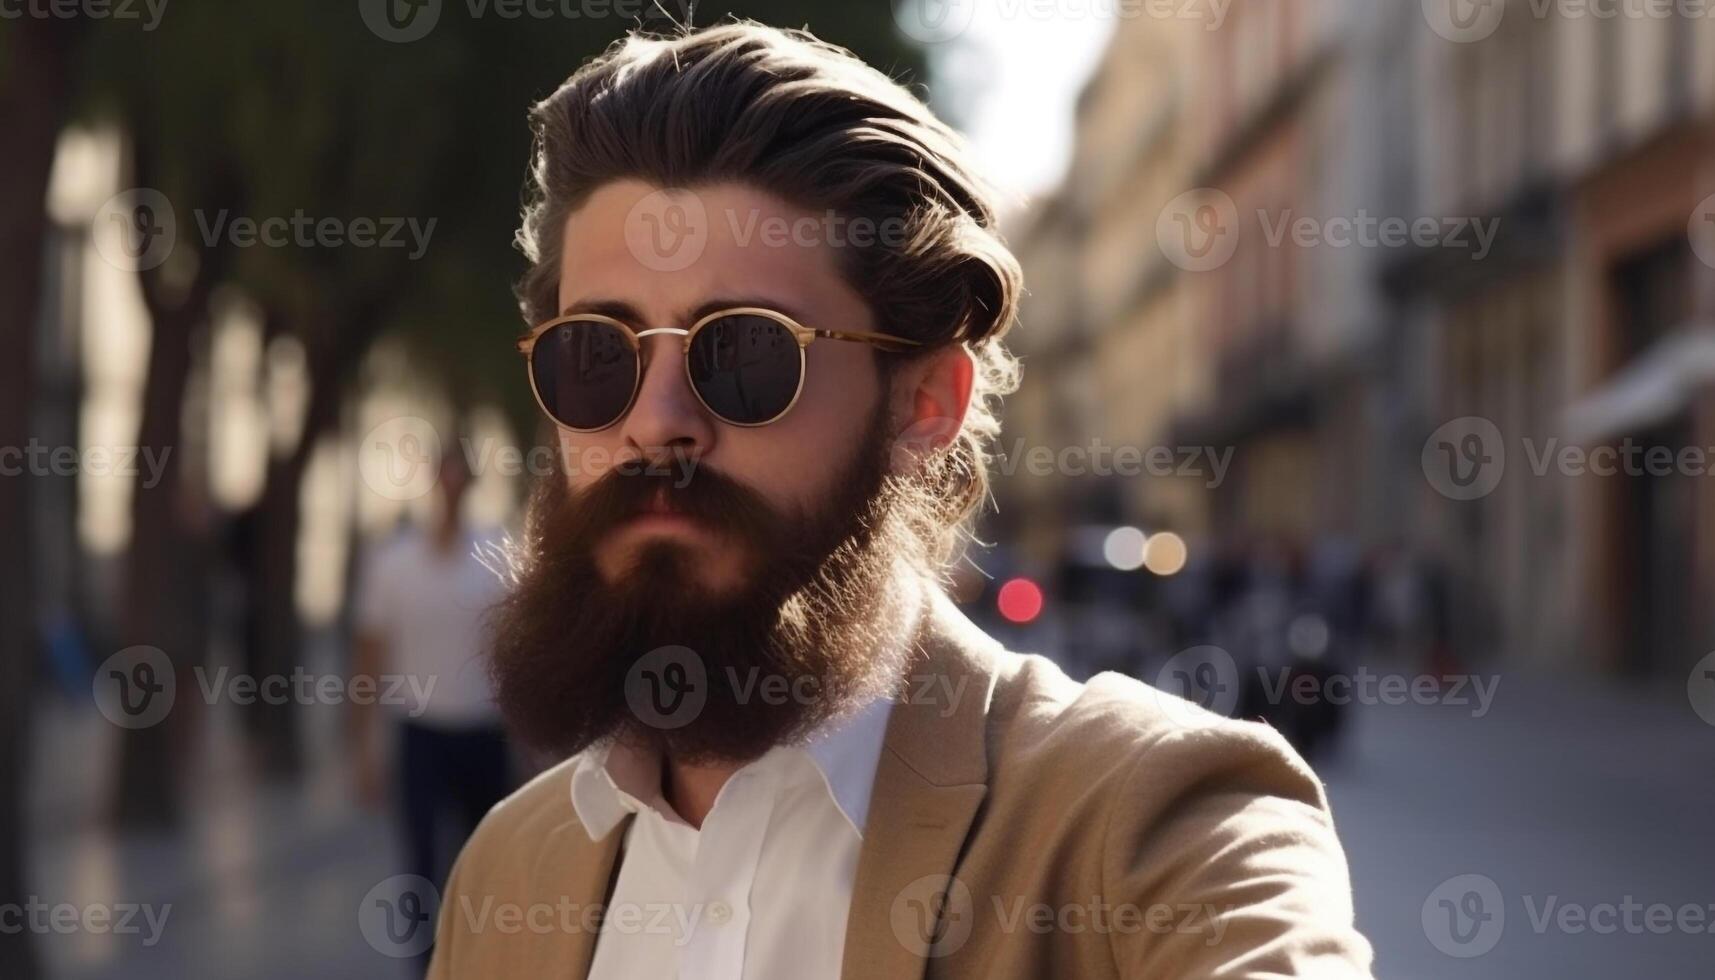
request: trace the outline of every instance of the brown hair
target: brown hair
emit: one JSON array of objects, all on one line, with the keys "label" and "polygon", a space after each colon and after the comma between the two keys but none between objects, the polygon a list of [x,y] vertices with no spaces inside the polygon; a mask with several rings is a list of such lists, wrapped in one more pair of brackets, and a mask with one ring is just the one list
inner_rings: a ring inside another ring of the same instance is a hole
[{"label": "brown hair", "polygon": [[[966,142],[907,90],[848,51],[804,32],[738,21],[662,36],[634,32],[585,65],[530,112],[535,141],[528,200],[517,242],[533,264],[518,288],[523,315],[532,324],[555,316],[564,222],[596,188],[615,179],[638,178],[668,189],[731,181],[761,188],[805,210],[867,220],[900,233],[878,237],[873,245],[841,249],[846,279],[869,304],[880,330],[920,340],[930,351],[962,343],[977,364],[972,403],[955,442],[925,467],[919,488],[935,510],[920,521],[932,554],[943,563],[956,551],[958,533],[987,496],[989,450],[999,431],[995,402],[1018,386],[1018,363],[1000,342],[1015,318],[1022,275],[998,232],[993,189],[975,172]],[[885,378],[902,356],[879,354]]]}]

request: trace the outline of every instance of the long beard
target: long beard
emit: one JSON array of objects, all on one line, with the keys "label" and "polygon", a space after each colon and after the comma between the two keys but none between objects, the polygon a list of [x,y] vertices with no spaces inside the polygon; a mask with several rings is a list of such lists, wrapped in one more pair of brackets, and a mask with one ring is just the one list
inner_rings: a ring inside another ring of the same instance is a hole
[{"label": "long beard", "polygon": [[[719,472],[681,460],[653,470],[615,468],[574,496],[559,473],[549,474],[533,492],[524,538],[508,550],[514,587],[491,614],[490,669],[499,706],[516,737],[541,751],[564,757],[608,737],[652,745],[671,758],[690,764],[749,761],[776,745],[802,739],[821,724],[893,689],[908,647],[895,635],[917,594],[902,583],[920,563],[920,545],[903,516],[887,466],[889,441],[885,415],[878,412],[849,466],[828,483],[830,495],[810,512],[780,512],[754,491]],[[658,492],[665,493],[672,508],[721,531],[716,547],[740,549],[745,580],[735,588],[712,593],[697,576],[698,549],[674,539],[651,540],[611,582],[598,567],[594,552],[604,535],[635,514]]]}]

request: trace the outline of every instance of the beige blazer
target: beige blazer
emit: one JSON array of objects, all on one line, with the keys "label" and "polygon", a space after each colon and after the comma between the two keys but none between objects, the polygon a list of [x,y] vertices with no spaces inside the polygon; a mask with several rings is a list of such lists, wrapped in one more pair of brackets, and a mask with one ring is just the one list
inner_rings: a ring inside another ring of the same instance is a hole
[{"label": "beige blazer", "polygon": [[[1105,674],[1079,685],[1045,658],[1007,652],[935,589],[928,589],[906,688],[894,706],[879,763],[848,917],[842,976],[856,980],[927,978],[1305,978],[1335,980],[1370,976],[1371,948],[1354,929],[1348,870],[1321,785],[1300,758],[1269,727],[1225,720],[1121,675]],[[555,766],[493,809],[465,847],[443,892],[431,980],[580,978],[586,976],[626,822],[592,842],[569,802],[573,760]]]}]

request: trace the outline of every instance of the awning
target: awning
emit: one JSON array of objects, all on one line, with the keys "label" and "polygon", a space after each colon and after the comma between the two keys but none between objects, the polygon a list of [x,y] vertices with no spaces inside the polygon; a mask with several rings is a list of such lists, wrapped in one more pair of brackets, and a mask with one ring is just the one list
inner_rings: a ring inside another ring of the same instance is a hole
[{"label": "awning", "polygon": [[1581,442],[1599,442],[1648,429],[1681,413],[1705,386],[1715,383],[1715,325],[1692,324],[1663,337],[1592,391],[1569,406],[1563,416],[1568,438]]}]

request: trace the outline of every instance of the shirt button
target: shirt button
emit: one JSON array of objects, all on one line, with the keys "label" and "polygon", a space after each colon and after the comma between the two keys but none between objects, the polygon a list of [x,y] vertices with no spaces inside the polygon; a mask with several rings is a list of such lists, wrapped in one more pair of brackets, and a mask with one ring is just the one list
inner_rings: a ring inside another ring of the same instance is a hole
[{"label": "shirt button", "polygon": [[709,905],[708,916],[710,921],[716,925],[722,925],[730,921],[732,917],[732,908],[725,900],[716,900]]}]

